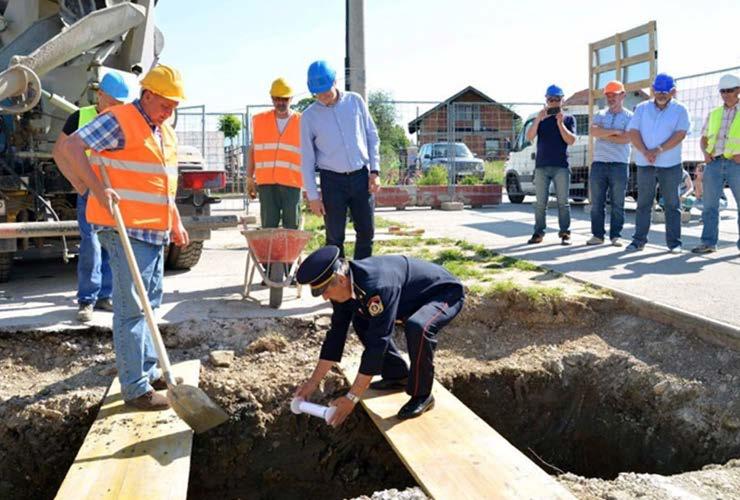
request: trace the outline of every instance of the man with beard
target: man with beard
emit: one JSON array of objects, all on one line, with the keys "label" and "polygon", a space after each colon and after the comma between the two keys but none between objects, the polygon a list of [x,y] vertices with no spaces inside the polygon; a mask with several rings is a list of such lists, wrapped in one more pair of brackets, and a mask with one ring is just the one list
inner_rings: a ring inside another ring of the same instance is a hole
[{"label": "man with beard", "polygon": [[292,111],[290,105],[294,91],[283,78],[278,78],[272,84],[270,93],[274,109],[255,115],[252,124],[253,141],[248,156],[247,172],[248,191],[253,199],[259,192],[261,224],[263,228],[275,228],[280,226],[281,221],[284,228],[297,229],[299,225],[300,192],[302,186],[300,140],[300,114]]},{"label": "man with beard", "polygon": [[679,197],[679,187],[682,177],[681,153],[683,141],[691,127],[687,108],[675,100],[676,90],[673,78],[666,74],[662,73],[657,75],[653,83],[654,99],[644,102],[637,106],[628,126],[631,142],[636,150],[637,180],[638,196],[635,229],[631,244],[625,249],[629,252],[640,251],[644,249],[650,227],[652,208],[655,200],[656,182],[660,185],[661,193],[665,200],[665,214],[666,242],[669,252],[678,253],[682,252],[681,238],[681,213]]}]

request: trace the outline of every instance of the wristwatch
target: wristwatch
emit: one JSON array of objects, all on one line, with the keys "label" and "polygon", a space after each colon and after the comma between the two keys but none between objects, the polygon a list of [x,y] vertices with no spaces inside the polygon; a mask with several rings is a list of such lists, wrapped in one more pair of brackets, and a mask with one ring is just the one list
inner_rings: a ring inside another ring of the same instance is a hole
[{"label": "wristwatch", "polygon": [[353,404],[357,404],[360,400],[360,398],[356,395],[350,392],[347,392],[345,395],[346,398],[350,400]]},{"label": "wristwatch", "polygon": [[379,170],[372,170],[371,169],[370,174],[374,174],[379,176]]}]

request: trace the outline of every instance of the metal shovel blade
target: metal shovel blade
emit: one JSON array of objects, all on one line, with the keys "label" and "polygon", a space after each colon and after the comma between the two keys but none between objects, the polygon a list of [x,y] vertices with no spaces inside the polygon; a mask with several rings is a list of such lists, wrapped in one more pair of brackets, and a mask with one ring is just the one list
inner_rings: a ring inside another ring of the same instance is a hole
[{"label": "metal shovel blade", "polygon": [[187,425],[193,429],[195,433],[202,433],[225,422],[230,417],[218,406],[200,389],[191,385],[181,384],[174,386],[168,386],[167,396],[170,403],[175,412]]}]

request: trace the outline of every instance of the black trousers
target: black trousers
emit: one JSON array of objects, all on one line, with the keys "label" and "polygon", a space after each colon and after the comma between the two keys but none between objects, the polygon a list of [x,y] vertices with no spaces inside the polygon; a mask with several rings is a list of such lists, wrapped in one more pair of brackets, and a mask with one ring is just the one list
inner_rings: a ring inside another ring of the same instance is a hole
[{"label": "black trousers", "polygon": [[323,204],[326,212],[324,218],[326,229],[326,244],[339,246],[342,258],[344,254],[344,245],[347,215],[348,208],[352,218],[356,234],[356,241],[353,259],[357,260],[371,256],[374,233],[374,196],[369,192],[368,183],[369,174],[366,168],[348,174],[341,174],[324,170],[320,170],[321,193]]},{"label": "black trousers", "polygon": [[[434,350],[436,349],[438,332],[458,315],[464,305],[464,293],[461,287],[453,287],[440,293],[412,314],[405,322],[404,329],[411,366],[409,367],[392,339],[385,354],[381,376],[385,379],[398,379],[408,377],[406,392],[413,397],[423,397],[431,394],[434,377]],[[355,315],[353,323],[361,342],[365,345],[368,320]]]}]

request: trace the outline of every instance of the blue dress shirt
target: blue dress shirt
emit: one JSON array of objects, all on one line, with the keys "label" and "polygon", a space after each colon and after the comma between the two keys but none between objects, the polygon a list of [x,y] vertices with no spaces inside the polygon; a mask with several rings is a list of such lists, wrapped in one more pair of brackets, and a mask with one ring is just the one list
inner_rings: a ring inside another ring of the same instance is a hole
[{"label": "blue dress shirt", "polygon": [[379,139],[376,126],[363,99],[356,93],[339,91],[338,101],[329,107],[317,101],[310,105],[302,114],[301,125],[301,138],[302,172],[304,187],[310,200],[318,199],[315,175],[316,169],[345,173],[368,167],[370,171],[379,171]]},{"label": "blue dress shirt", "polygon": [[[671,99],[663,110],[659,109],[652,100],[641,103],[636,107],[627,130],[639,130],[644,144],[648,150],[656,148],[665,142],[675,133],[679,131],[684,131],[688,133],[691,127],[689,116],[687,109],[683,104]],[[661,168],[672,167],[681,163],[682,143],[659,154],[653,166]],[[635,161],[637,166],[651,166],[647,159],[640,151],[635,151]]]}]

